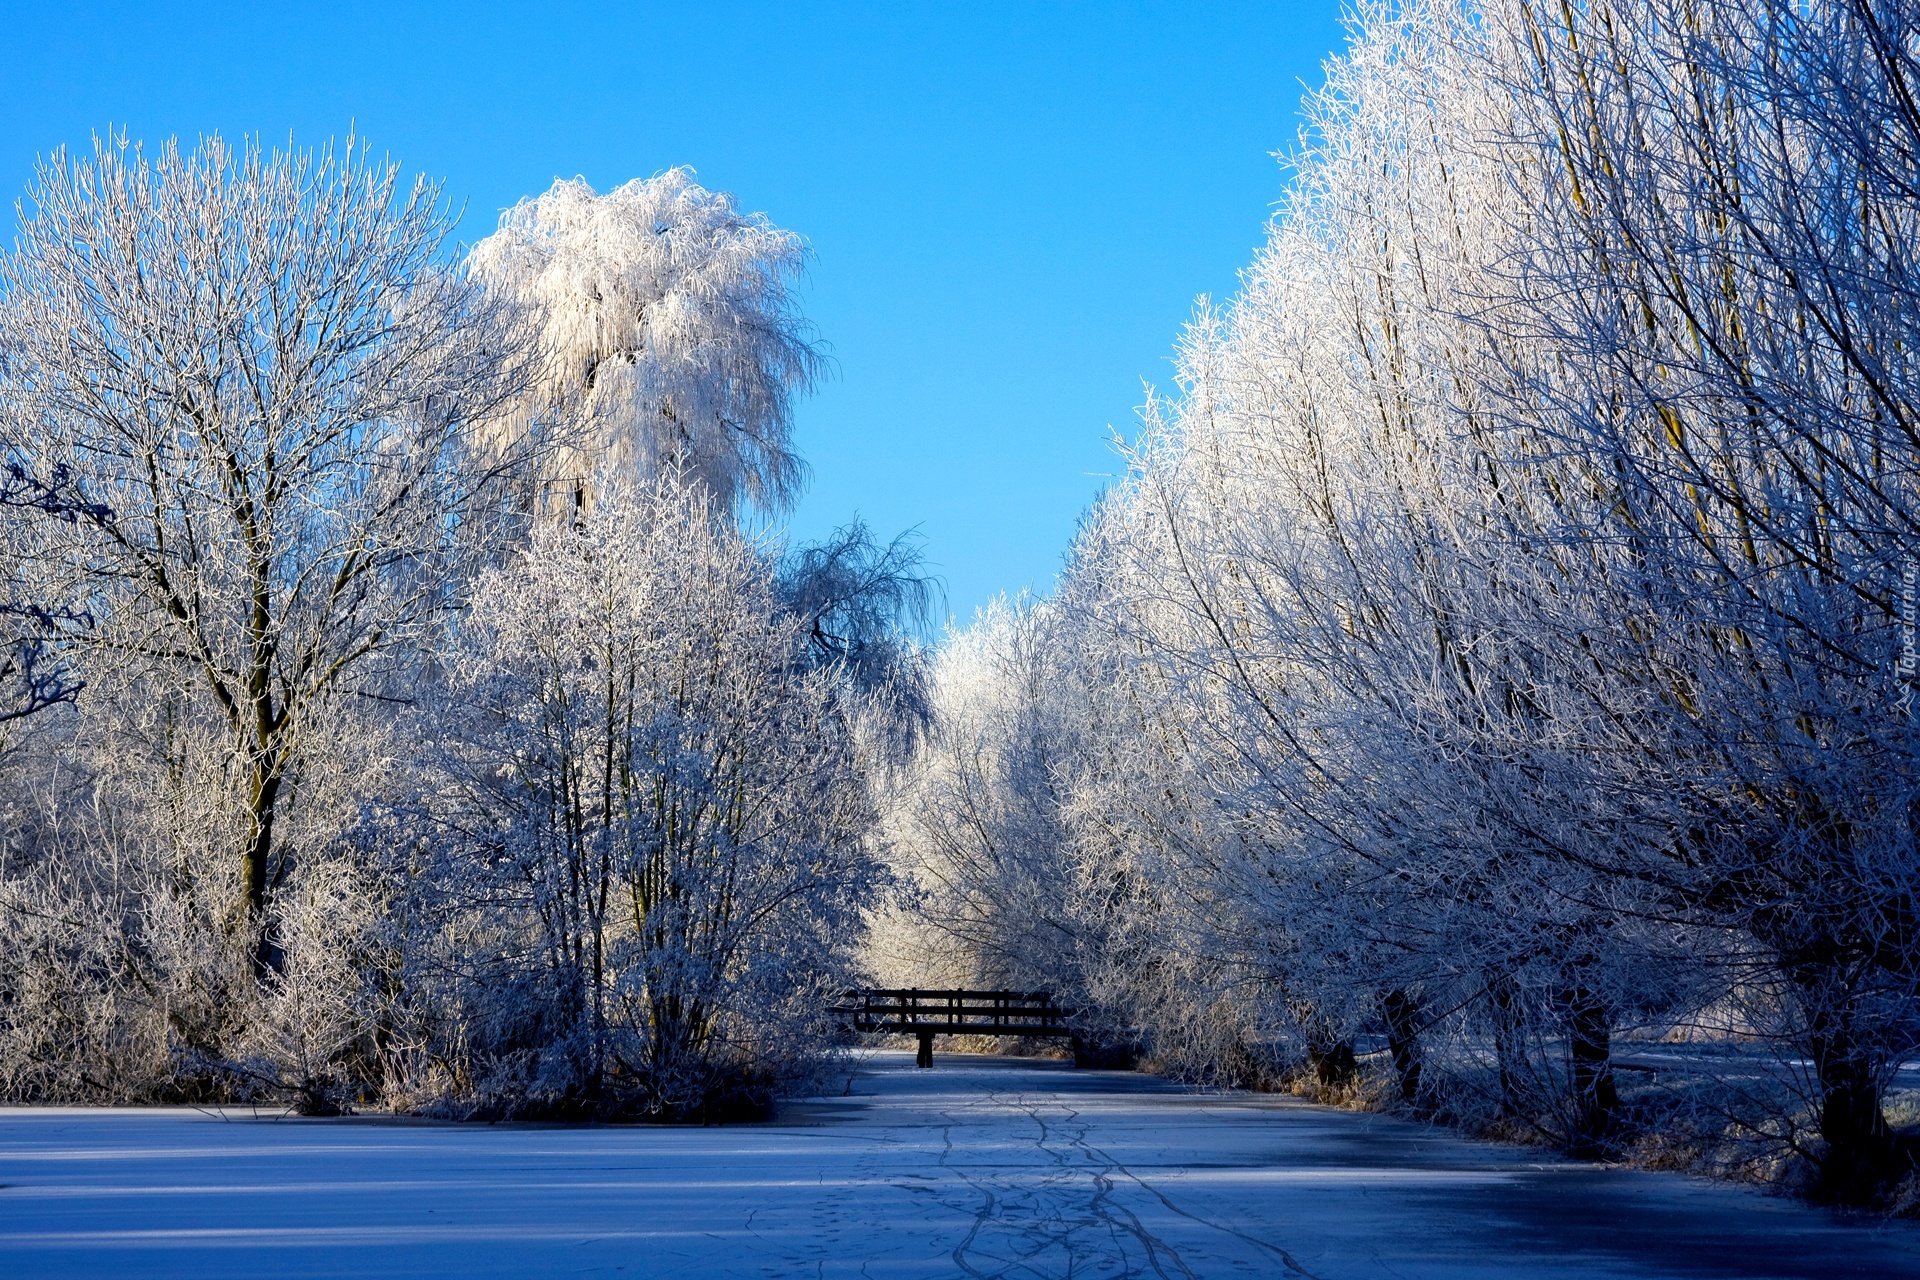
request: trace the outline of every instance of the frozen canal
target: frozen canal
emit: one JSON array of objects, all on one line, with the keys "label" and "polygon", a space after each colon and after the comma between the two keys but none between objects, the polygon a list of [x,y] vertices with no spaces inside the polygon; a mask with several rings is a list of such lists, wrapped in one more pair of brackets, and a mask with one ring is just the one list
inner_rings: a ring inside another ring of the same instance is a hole
[{"label": "frozen canal", "polygon": [[560,1276],[564,1275],[1100,1277],[1835,1276],[1920,1275],[1920,1230],[1852,1224],[1753,1193],[1684,1179],[1550,1162],[1406,1124],[1261,1097],[1192,1094],[1147,1078],[999,1059],[941,1057],[936,1071],[915,1072],[909,1055],[881,1055],[854,1080],[852,1096],[793,1106],[778,1124],[717,1129],[430,1125],[380,1120],[298,1121],[167,1111],[0,1110],[0,1277]]}]

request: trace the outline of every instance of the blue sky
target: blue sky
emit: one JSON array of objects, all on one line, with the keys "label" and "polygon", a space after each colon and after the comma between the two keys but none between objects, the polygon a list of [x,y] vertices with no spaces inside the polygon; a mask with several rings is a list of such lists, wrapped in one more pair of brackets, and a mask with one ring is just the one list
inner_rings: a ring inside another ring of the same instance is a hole
[{"label": "blue sky", "polygon": [[1109,433],[1132,434],[1144,380],[1167,383],[1171,348],[1197,294],[1230,295],[1285,182],[1272,153],[1294,144],[1301,93],[1342,39],[1336,3],[808,5],[748,4],[17,4],[0,25],[0,190],[18,195],[37,155],[113,124],[147,140],[215,131],[317,143],[350,127],[409,167],[437,177],[467,212],[459,234],[477,240],[512,201],[578,173],[601,189],[681,163],[808,240],[814,252],[805,307],[831,352],[834,374],[800,412],[797,443],[813,467],[813,482],[790,519],[796,537],[817,536],[858,512],[883,535],[917,525],[962,621],[997,592],[1048,588],[1084,508],[1116,469]]}]

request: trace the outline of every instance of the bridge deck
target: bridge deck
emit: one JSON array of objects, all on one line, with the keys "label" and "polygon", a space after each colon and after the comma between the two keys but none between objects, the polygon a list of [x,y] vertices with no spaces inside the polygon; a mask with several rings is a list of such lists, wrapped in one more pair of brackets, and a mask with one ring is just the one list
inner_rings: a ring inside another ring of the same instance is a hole
[{"label": "bridge deck", "polygon": [[920,1039],[920,1065],[931,1065],[931,1038],[937,1034],[965,1034],[1067,1037],[1074,1034],[1066,1022],[1070,1012],[1056,1006],[1050,993],[997,990],[896,988],[847,991],[829,1011],[840,1016],[844,1029],[873,1033],[916,1034]]}]

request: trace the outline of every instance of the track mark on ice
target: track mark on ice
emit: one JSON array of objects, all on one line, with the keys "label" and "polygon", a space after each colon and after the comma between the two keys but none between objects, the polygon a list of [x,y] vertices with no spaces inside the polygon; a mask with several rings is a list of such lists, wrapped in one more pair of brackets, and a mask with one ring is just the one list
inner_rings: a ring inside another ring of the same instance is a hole
[{"label": "track mark on ice", "polygon": [[1306,1280],[1321,1280],[1315,1274],[1308,1270],[1283,1248],[1234,1228],[1189,1211],[1178,1205],[1164,1193],[1104,1151],[1085,1142],[1083,1129],[1080,1145],[1090,1153],[1094,1153],[1158,1200],[1170,1211],[1195,1223],[1237,1238],[1269,1252],[1280,1260],[1289,1272]]}]

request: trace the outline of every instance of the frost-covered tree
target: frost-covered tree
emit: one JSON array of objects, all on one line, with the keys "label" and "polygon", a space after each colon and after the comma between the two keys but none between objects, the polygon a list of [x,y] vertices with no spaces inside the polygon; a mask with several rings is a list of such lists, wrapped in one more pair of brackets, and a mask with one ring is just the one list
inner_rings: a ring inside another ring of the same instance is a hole
[{"label": "frost-covered tree", "polygon": [[141,692],[132,700],[163,710],[170,732],[210,750],[210,874],[234,876],[227,927],[247,938],[263,970],[274,956],[266,915],[270,894],[304,850],[289,847],[281,827],[311,741],[342,701],[364,691],[377,658],[418,633],[443,606],[460,514],[484,475],[467,464],[470,433],[516,391],[510,334],[482,290],[439,259],[451,221],[430,183],[401,184],[398,169],[349,143],[341,153],[271,152],[210,137],[189,153],[168,142],[152,159],[122,137],[98,141],[89,159],[58,153],[38,169],[15,249],[0,261],[0,322],[5,331],[4,393],[9,437],[29,440],[89,498],[46,554],[80,580],[96,620],[94,668]]},{"label": "frost-covered tree", "polygon": [[[954,812],[1038,811],[1044,835],[1001,834],[949,910],[1017,924],[1046,893],[997,890],[998,866],[1031,864],[1078,892],[1103,883],[1124,897],[1129,928],[1094,934],[1091,991],[1196,1066],[1240,1076],[1236,1056],[1310,1065],[1321,1087],[1355,1079],[1360,1047],[1378,1043],[1402,1099],[1596,1151],[1636,1140],[1611,1059],[1618,1034],[1741,1034],[1773,1044],[1767,1089],[1722,1092],[1688,1141],[1769,1144],[1807,1156],[1826,1194],[1870,1199],[1902,1172],[1879,1092],[1914,1038],[1908,525],[1909,152],[1878,144],[1907,128],[1910,45],[1901,14],[1872,5],[1367,5],[1320,95],[1290,195],[1238,299],[1201,314],[1182,347],[1180,394],[1152,408],[1129,478],[1091,514],[1061,585],[1053,670],[1078,672],[1095,714],[984,731],[1002,760],[1040,723],[1046,772],[977,769]],[[1012,668],[972,706],[1021,705],[1028,676]]]},{"label": "frost-covered tree", "polygon": [[[357,151],[280,154],[207,140],[192,154],[107,140],[87,159],[43,166],[18,249],[0,265],[6,438],[23,461],[1,493],[7,571],[28,610],[0,678],[20,686],[19,750],[0,754],[0,1096],[22,1099],[287,1098],[314,1112],[366,1101],[500,1114],[717,1115],[804,1075],[830,1037],[819,996],[848,983],[863,907],[883,876],[872,859],[873,758],[893,756],[924,719],[916,640],[933,591],[909,539],[882,547],[859,525],[784,559],[737,530],[742,504],[778,507],[802,474],[788,440],[791,399],[817,371],[789,292],[800,244],[676,173],[599,198],[571,183],[522,208],[466,262],[448,261],[438,194]],[[574,496],[564,521],[529,520],[529,485],[558,478]]]},{"label": "frost-covered tree", "polygon": [[[1476,1007],[1492,1018],[1522,976],[1573,1040],[1572,1063],[1516,1109],[1551,1103],[1565,1136],[1604,1126],[1606,1020],[1595,989],[1606,966],[1607,915],[1568,901],[1535,820],[1561,797],[1553,785],[1522,785],[1548,745],[1526,691],[1539,683],[1535,583],[1561,574],[1537,512],[1509,496],[1527,465],[1525,436],[1488,417],[1467,377],[1492,364],[1482,331],[1459,313],[1497,252],[1505,173],[1474,144],[1503,124],[1498,101],[1449,46],[1445,15],[1377,14],[1316,102],[1316,146],[1240,301],[1194,326],[1182,355],[1184,396],[1156,417],[1129,485],[1102,507],[1076,559],[1077,589],[1132,698],[1157,731],[1129,733],[1128,766],[1080,806],[1123,829],[1137,885],[1165,886],[1154,912],[1195,966],[1190,990],[1240,991],[1221,1011],[1247,1023],[1227,1039],[1292,1040],[1328,1082],[1347,1073],[1355,1035],[1388,1022],[1406,1093],[1416,1096],[1415,1009]],[[1577,851],[1617,837],[1604,814],[1554,834]]]},{"label": "frost-covered tree", "polygon": [[499,230],[473,247],[468,264],[493,290],[529,310],[541,358],[540,375],[521,407],[522,423],[542,418],[560,422],[563,445],[545,466],[548,487],[573,501],[604,464],[639,482],[673,470],[696,479],[714,493],[724,514],[741,502],[776,511],[796,496],[806,471],[790,440],[794,397],[811,386],[822,365],[792,292],[805,260],[804,242],[758,215],[740,213],[732,195],[699,187],[689,169],[679,168],[598,194],[582,179],[560,180],[544,195],[523,201],[502,215]]},{"label": "frost-covered tree", "polygon": [[537,526],[528,547],[479,582],[459,653],[440,822],[447,843],[441,890],[452,916],[449,964],[474,976],[459,990],[480,1103],[494,1110],[685,1116],[723,1113],[809,1062],[825,1042],[824,997],[848,984],[859,915],[880,878],[869,844],[871,812],[851,715],[837,671],[808,661],[810,619],[784,608],[775,591],[775,560],[718,516],[716,498],[674,474],[632,487],[603,471],[593,508],[574,523]]},{"label": "frost-covered tree", "polygon": [[1052,647],[1054,611],[1025,600],[994,603],[943,646],[931,677],[933,727],[908,778],[892,798],[902,864],[921,894],[921,908],[936,930],[923,944],[956,984],[1025,989],[1071,985],[1076,951],[1069,833],[1063,821],[1058,789],[1065,769],[1062,711],[1072,693],[1060,685]]},{"label": "frost-covered tree", "polygon": [[1884,1118],[1881,1095],[1893,1066],[1920,1041],[1920,931],[1914,911],[1916,773],[1903,597],[1912,590],[1920,451],[1915,415],[1913,248],[1920,223],[1912,94],[1920,82],[1911,15],[1895,4],[1685,5],[1652,2],[1582,7],[1524,6],[1508,20],[1519,111],[1514,152],[1534,151],[1527,210],[1540,232],[1514,256],[1526,287],[1526,328],[1557,360],[1514,361],[1516,384],[1610,479],[1611,503],[1593,533],[1634,549],[1631,572],[1650,630],[1612,645],[1609,659],[1665,689],[1649,739],[1690,818],[1670,840],[1637,847],[1595,870],[1660,886],[1691,918],[1746,935],[1770,959],[1768,983],[1788,1013],[1781,1028],[1814,1064],[1805,1084],[1818,1119],[1820,1189],[1845,1199],[1864,1196],[1906,1168]]}]

